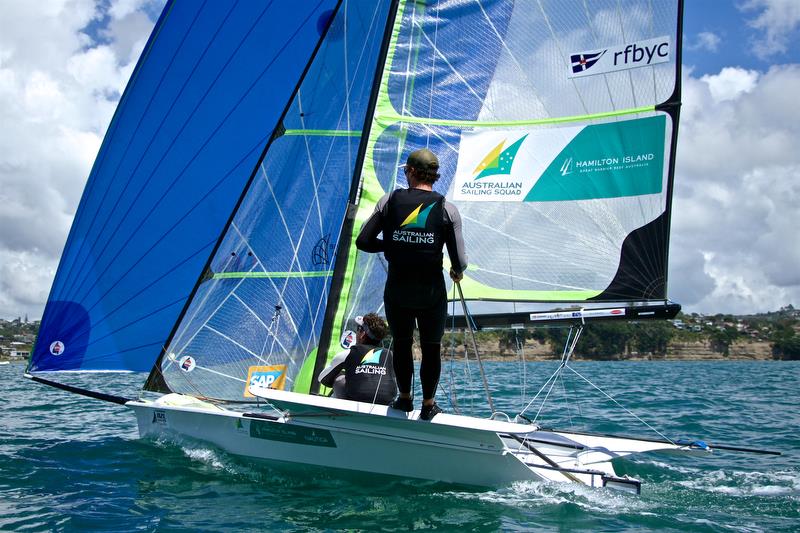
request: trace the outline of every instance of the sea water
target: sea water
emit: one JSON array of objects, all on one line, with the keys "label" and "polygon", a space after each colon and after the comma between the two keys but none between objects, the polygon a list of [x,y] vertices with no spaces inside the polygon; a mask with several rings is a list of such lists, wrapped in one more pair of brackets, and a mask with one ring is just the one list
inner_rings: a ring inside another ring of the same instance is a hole
[{"label": "sea water", "polygon": [[[669,362],[575,362],[529,403],[558,365],[554,363],[484,362],[496,408],[512,416],[520,412],[546,426],[657,437],[705,439],[709,442],[782,451],[781,457],[718,451],[700,456],[654,454],[615,461],[616,470],[643,481],[641,496],[568,484],[523,482],[491,491],[422,481],[341,474],[318,469],[278,467],[253,463],[201,442],[139,440],[132,412],[123,407],[66,393],[23,379],[23,365],[0,365],[0,530],[35,531],[265,531],[386,530],[531,531],[800,531],[800,362]],[[486,415],[485,394],[475,363],[445,363],[439,401],[447,409]],[[97,390],[134,396],[144,375],[78,375],[78,384]],[[457,383],[455,401],[449,400],[446,393],[451,379]],[[540,399],[548,398],[540,411]]]}]

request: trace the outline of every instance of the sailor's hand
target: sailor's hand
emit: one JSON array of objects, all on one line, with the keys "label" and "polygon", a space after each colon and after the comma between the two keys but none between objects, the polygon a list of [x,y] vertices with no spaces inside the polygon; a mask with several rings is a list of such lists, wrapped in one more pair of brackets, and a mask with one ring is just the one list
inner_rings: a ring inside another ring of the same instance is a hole
[{"label": "sailor's hand", "polygon": [[451,278],[454,282],[460,282],[463,278],[463,273],[460,273],[455,271],[451,268],[449,273]]}]

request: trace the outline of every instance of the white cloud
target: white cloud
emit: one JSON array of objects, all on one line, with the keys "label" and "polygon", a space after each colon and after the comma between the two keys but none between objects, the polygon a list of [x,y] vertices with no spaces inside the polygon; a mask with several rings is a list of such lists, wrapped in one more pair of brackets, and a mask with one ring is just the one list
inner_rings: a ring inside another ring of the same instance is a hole
[{"label": "white cloud", "polygon": [[690,50],[705,50],[711,52],[717,52],[722,40],[719,36],[712,32],[704,31],[697,34],[696,38],[692,39],[687,38],[684,46]]},{"label": "white cloud", "polygon": [[46,299],[55,274],[55,264],[36,249],[29,251],[15,252],[0,248],[0,309],[4,310],[2,316],[8,318],[14,318],[23,316],[30,311],[38,310],[38,314],[31,314],[29,319],[34,319],[39,317],[44,303]]},{"label": "white cloud", "polygon": [[800,24],[800,0],[749,0],[742,5],[743,10],[753,10],[760,11],[757,16],[748,22],[751,26],[764,32],[764,36],[754,42],[754,51],[758,57],[765,59],[776,54],[787,52],[788,44],[793,34]]},{"label": "white cloud", "polygon": [[742,69],[726,68],[716,75],[693,78],[689,72],[684,81],[684,109],[679,138],[671,249],[670,290],[674,299],[685,302],[687,309],[708,312],[749,312],[773,310],[787,304],[800,302],[800,235],[796,230],[800,191],[800,152],[796,149],[800,135],[800,110],[791,102],[800,89],[800,65],[775,66],[763,75]]},{"label": "white cloud", "polygon": [[[86,180],[103,135],[152,25],[143,13],[136,11],[144,2],[114,2],[107,14],[90,0],[65,0],[60,2],[19,2],[5,7],[0,22],[0,123],[4,124],[0,138],[0,297],[0,317],[14,317],[27,313],[32,318],[41,315],[54,272]],[[101,36],[103,43],[93,41],[89,33]]]},{"label": "white cloud", "polygon": [[725,67],[717,75],[705,75],[700,79],[707,84],[712,97],[715,102],[720,102],[735,99],[743,93],[751,92],[755,87],[759,77],[759,73],[755,71],[732,67]]}]

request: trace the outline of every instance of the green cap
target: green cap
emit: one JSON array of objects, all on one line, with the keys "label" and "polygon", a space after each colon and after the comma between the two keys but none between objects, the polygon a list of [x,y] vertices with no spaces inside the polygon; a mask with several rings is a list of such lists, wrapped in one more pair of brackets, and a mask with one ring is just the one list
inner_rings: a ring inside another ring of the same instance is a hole
[{"label": "green cap", "polygon": [[434,153],[427,149],[423,148],[412,152],[409,155],[406,162],[406,166],[409,166],[426,173],[438,173],[439,165],[438,159]]}]

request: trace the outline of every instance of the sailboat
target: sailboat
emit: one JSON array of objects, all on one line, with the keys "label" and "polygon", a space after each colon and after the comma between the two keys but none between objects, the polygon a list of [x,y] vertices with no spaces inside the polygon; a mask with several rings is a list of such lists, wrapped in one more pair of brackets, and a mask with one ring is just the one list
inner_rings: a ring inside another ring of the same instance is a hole
[{"label": "sailboat", "polygon": [[[637,438],[544,429],[523,416],[479,418],[450,411],[427,421],[385,406],[328,397],[315,378],[347,341],[355,316],[380,309],[387,265],[380,254],[361,254],[354,245],[357,232],[384,193],[405,184],[398,169],[410,152],[425,146],[439,155],[442,177],[435,187],[461,210],[470,265],[459,288],[465,311],[452,319],[464,327],[528,326],[548,321],[637,320],[672,317],[680,307],[667,299],[666,272],[680,95],[682,1],[673,0],[518,0],[428,1],[319,0],[306,2],[167,2],[124,92],[90,175],[65,246],[26,373],[32,380],[132,409],[142,436],[176,435],[199,439],[245,457],[481,486],[497,486],[521,480],[544,480],[639,491],[640,481],[614,472],[613,458],[660,450],[706,453],[712,448],[704,442]],[[139,398],[128,398],[67,384],[69,372],[150,372]],[[534,303],[551,311],[531,311]]]}]

